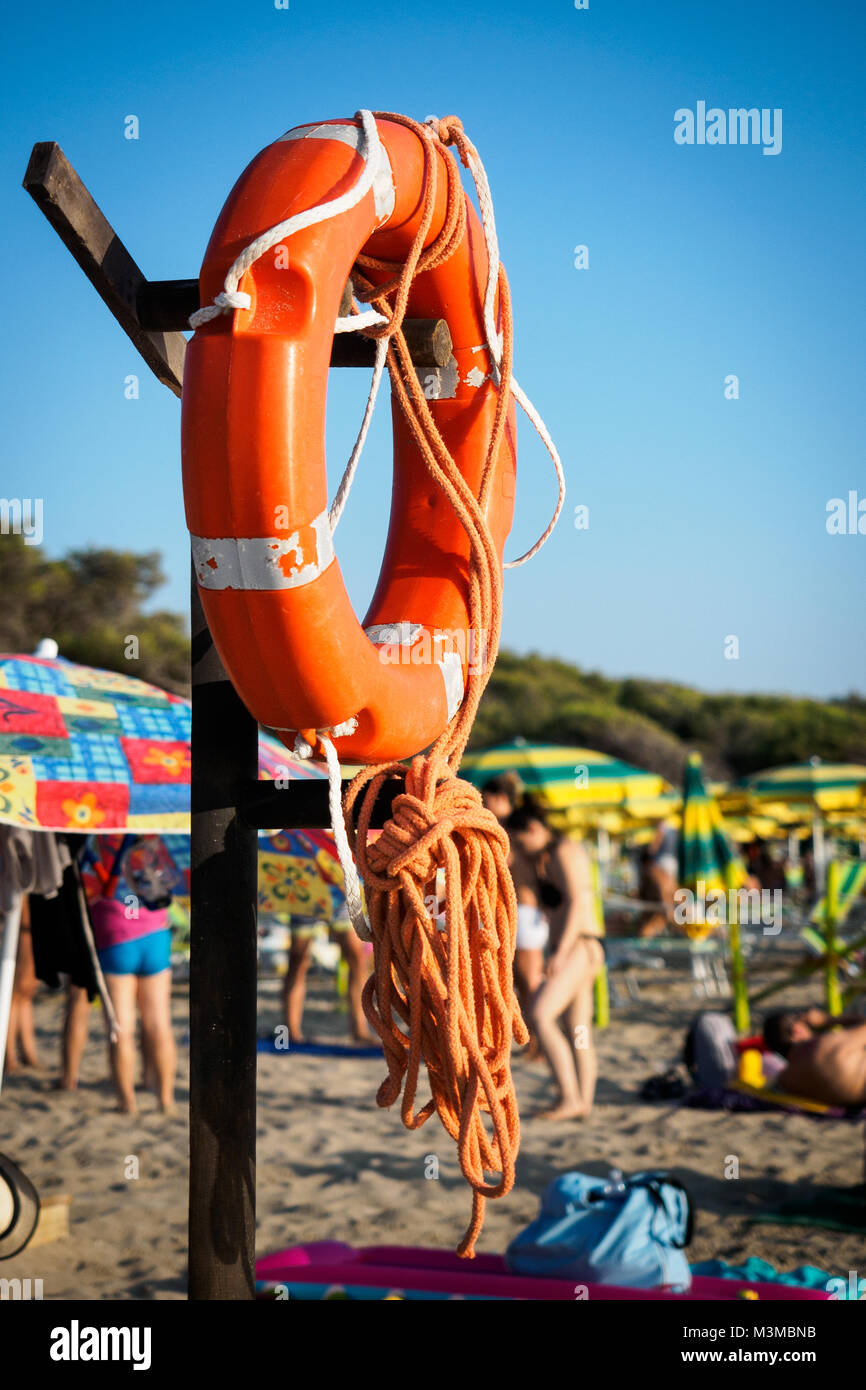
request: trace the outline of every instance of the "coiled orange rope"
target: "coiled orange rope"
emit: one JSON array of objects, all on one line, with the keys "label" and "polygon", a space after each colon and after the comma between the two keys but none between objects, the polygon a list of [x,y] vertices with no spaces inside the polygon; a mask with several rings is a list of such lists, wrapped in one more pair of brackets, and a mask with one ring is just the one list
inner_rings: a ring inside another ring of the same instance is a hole
[{"label": "coiled orange rope", "polygon": [[[401,327],[413,276],[448,258],[464,233],[467,207],[455,160],[447,159],[448,199],[443,230],[424,251],[435,204],[437,172],[436,139],[456,146],[465,165],[475,152],[456,117],[441,121],[436,132],[400,115],[375,113],[414,129],[425,146],[425,195],[421,222],[410,254],[402,268],[361,257],[352,276],[357,294],[390,320],[369,335],[389,337],[387,362],[394,390],[431,475],[448,496],[469,538],[470,627],[487,635],[488,662],[482,670],[470,663],[464,702],[429,753],[414,758],[408,770],[399,762],[366,768],[351,782],[344,804],[347,829],[365,889],[374,949],[374,970],[364,990],[365,1015],[383,1042],[389,1072],[377,1095],[378,1105],[391,1106],[402,1095],[401,1117],[408,1129],[418,1128],[435,1112],[457,1144],[461,1168],[473,1191],[472,1216],[457,1253],[471,1257],[482,1225],[486,1198],[503,1196],[513,1187],[520,1123],[509,1063],[512,1040],[525,1043],[528,1035],[514,995],[512,969],[516,935],[516,899],[507,863],[508,838],[475,789],[455,775],[498,649],[501,620],[501,568],[485,514],[496,457],[503,437],[511,393],[512,329],[510,298],[504,269],[499,266],[499,315],[503,342],[496,416],[477,498],[467,485],[439,433],[413,366]],[[395,774],[405,777],[405,790],[394,799],[390,818],[377,840],[367,843],[373,806],[385,779]],[[441,868],[445,878],[445,928],[437,922],[436,875]],[[426,1067],[432,1098],[415,1108],[421,1061]],[[361,272],[372,269],[396,271],[384,285],[372,285]],[[352,810],[360,797],[356,832]]]}]

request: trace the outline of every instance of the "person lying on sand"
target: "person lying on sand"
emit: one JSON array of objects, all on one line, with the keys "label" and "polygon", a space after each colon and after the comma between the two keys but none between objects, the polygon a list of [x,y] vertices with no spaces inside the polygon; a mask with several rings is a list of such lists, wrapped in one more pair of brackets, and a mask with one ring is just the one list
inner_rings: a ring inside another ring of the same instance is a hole
[{"label": "person lying on sand", "polygon": [[787,1067],[775,1080],[774,1085],[787,1093],[834,1106],[857,1107],[866,1105],[866,1019],[862,1016],[833,1017],[816,1007],[803,1012],[779,1011],[768,1016],[764,1024],[764,1040],[768,1047],[786,1059]]}]

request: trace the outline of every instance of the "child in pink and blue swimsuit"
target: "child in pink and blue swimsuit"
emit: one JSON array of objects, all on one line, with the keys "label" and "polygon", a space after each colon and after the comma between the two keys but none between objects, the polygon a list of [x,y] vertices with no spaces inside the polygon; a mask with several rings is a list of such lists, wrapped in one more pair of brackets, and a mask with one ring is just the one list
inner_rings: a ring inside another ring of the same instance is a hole
[{"label": "child in pink and blue swimsuit", "polygon": [[[111,835],[94,837],[85,870],[91,918],[98,955],[118,1021],[119,1037],[110,1047],[111,1068],[122,1112],[136,1114],[134,1073],[136,1014],[140,1016],[146,1071],[153,1079],[161,1110],[173,1113],[176,1050],[171,1023],[170,931],[166,907],[171,895],[151,892],[160,843],[156,837]],[[146,905],[144,891],[156,905]]]}]

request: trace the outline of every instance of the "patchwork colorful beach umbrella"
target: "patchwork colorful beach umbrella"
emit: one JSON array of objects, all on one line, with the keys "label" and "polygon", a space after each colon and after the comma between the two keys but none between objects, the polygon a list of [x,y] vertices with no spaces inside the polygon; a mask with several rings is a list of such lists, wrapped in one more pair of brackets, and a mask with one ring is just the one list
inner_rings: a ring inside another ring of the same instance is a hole
[{"label": "patchwork colorful beach umbrella", "polygon": [[[29,829],[99,833],[126,831],[141,834],[189,833],[190,775],[190,702],[129,675],[95,669],[58,658],[13,655],[0,657],[0,822]],[[294,758],[277,739],[260,732],[259,745],[259,778],[323,778],[326,774],[320,766]]]},{"label": "patchwork colorful beach umbrella", "polygon": [[670,789],[664,778],[590,749],[530,742],[519,739],[467,754],[461,764],[460,775],[477,786],[507,772],[516,772],[527,790],[551,810],[593,805],[611,808],[625,803],[629,798],[644,799],[654,798]]},{"label": "patchwork colorful beach umbrella", "polygon": [[681,887],[690,889],[694,893],[708,892],[735,886],[745,881],[745,869],[734,850],[715,799],[707,791],[704,783],[700,755],[693,753],[689,757],[685,775],[679,844],[679,879]]},{"label": "patchwork colorful beach umbrella", "polygon": [[142,833],[189,828],[190,712],[188,702],[133,677],[79,665],[57,658],[13,655],[0,657],[0,821],[30,829],[85,832],[133,829]]},{"label": "patchwork colorful beach umbrella", "polygon": [[276,917],[301,916],[331,921],[342,915],[344,900],[342,889],[343,878],[333,837],[329,832],[313,830],[285,831],[260,834],[258,844],[258,905],[261,913]]}]

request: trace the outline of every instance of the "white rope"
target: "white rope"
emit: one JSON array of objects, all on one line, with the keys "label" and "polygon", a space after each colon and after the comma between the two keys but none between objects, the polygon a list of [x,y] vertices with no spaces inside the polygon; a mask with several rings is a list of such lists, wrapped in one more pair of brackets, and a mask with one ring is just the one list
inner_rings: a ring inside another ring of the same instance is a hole
[{"label": "white rope", "polygon": [[[488,276],[484,302],[484,318],[487,343],[494,365],[494,380],[498,385],[503,345],[502,336],[497,328],[494,307],[499,278],[500,258],[492,195],[483,162],[472,147],[467,152],[470,171],[476,191],[488,255]],[[546,542],[558,522],[565,499],[565,479],[560,456],[541,417],[512,374],[511,387],[512,393],[537,431],[553,462],[558,484],[558,497],[553,515],[546,529],[532,547],[517,559],[504,562],[505,569],[520,567],[534,556]],[[430,116],[424,123],[438,135],[439,123],[438,117]]]},{"label": "white rope", "polygon": [[[342,805],[342,779],[338,757],[332,738],[353,733],[357,727],[357,718],[352,718],[347,721],[330,729],[316,731],[319,740],[324,748],[327,762],[329,787],[329,805],[331,817],[331,826],[344,879],[344,890],[349,917],[356,932],[363,941],[372,941],[372,932],[364,913],[360,883],[348,839]],[[294,742],[294,753],[303,760],[312,756],[314,749],[299,733]]]},{"label": "white rope", "polygon": [[362,171],[355,185],[345,193],[328,202],[300,212],[276,224],[251,242],[236,259],[226,274],[223,291],[215,297],[213,305],[199,309],[189,319],[190,326],[195,329],[223,313],[250,308],[250,296],[238,290],[240,279],[260,257],[279,242],[298,231],[335,217],[357,205],[371,187],[381,164],[382,150],[375,119],[369,110],[361,110],[355,113],[355,119],[361,122],[365,138],[364,159]]},{"label": "white rope", "polygon": [[369,327],[387,323],[387,319],[377,311],[371,309],[359,313],[338,318],[335,323],[334,333],[352,332]]},{"label": "white rope", "polygon": [[564,473],[559,453],[540,414],[512,374],[511,385],[512,393],[533,425],[546,448],[553,462],[558,482],[558,496],[554,512],[546,529],[532,547],[521,556],[511,561],[504,561],[503,568],[507,569],[521,566],[534,556],[546,542],[557,524],[564,504],[566,487]]}]

